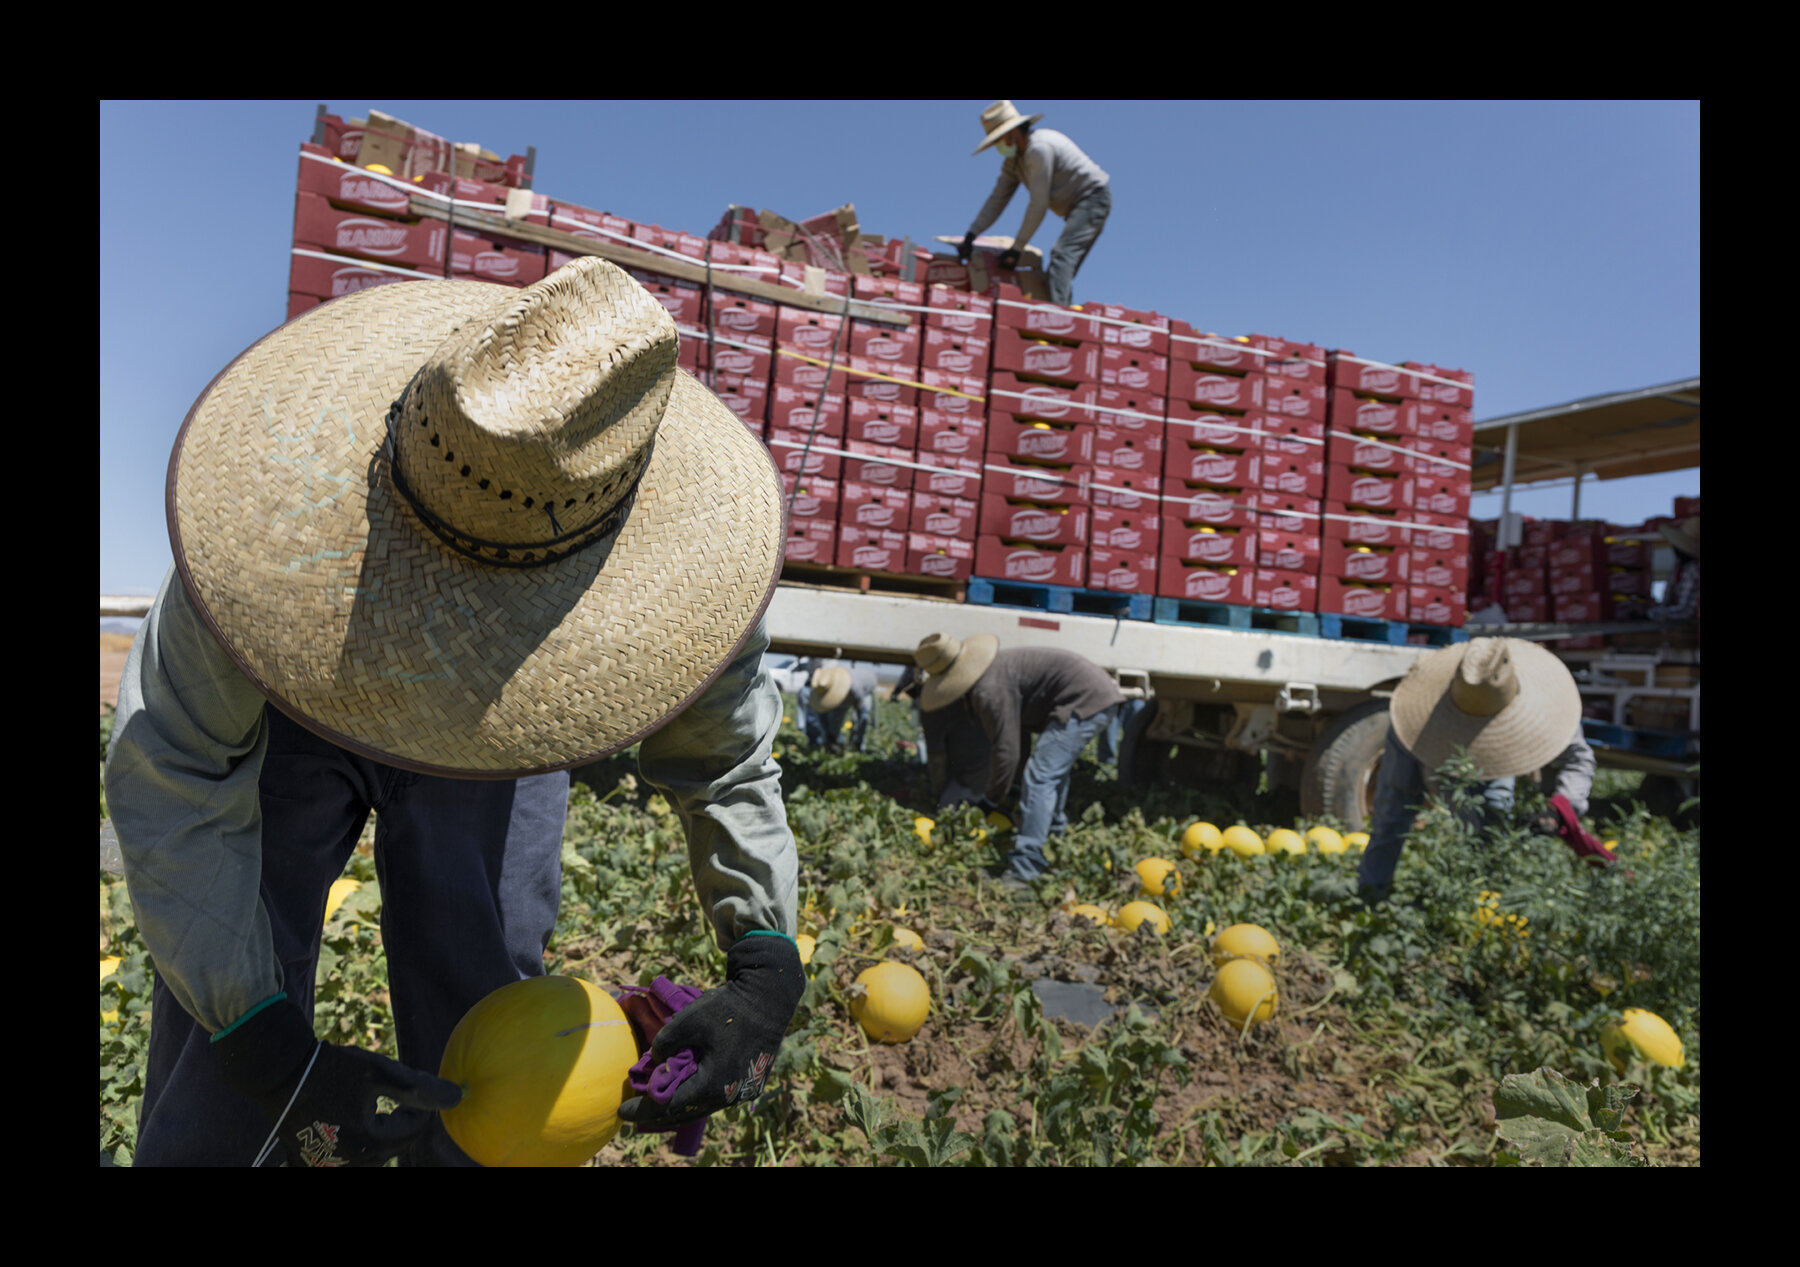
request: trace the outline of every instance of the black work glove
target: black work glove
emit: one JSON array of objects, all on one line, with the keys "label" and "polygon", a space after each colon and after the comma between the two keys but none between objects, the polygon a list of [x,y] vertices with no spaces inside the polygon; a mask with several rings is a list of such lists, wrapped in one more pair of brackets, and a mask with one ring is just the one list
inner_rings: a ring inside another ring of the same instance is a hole
[{"label": "black work glove", "polygon": [[1537,834],[1550,837],[1560,837],[1562,830],[1560,821],[1554,812],[1546,811],[1535,816],[1532,822],[1533,829]]},{"label": "black work glove", "polygon": [[748,1102],[758,1097],[808,982],[795,943],[787,936],[752,934],[741,937],[727,952],[726,985],[705,993],[681,1009],[659,1030],[650,1048],[658,1062],[691,1048],[698,1066],[674,1091],[667,1104],[659,1104],[647,1094],[635,1096],[620,1104],[619,1119],[647,1130],[661,1130],[697,1121],[732,1104]]},{"label": "black work glove", "polygon": [[972,256],[976,235],[972,232],[966,234],[961,242],[956,248],[956,253],[960,263],[967,264]]},{"label": "black work glove", "polygon": [[[463,1094],[457,1085],[368,1051],[319,1042],[300,1007],[288,998],[257,1013],[216,1044],[227,1084],[257,1099],[268,1116],[291,1166],[378,1166],[397,1155],[433,1126],[432,1112],[456,1106]],[[377,1113],[377,1095],[394,1099],[402,1106],[391,1114]]]},{"label": "black work glove", "polygon": [[1001,270],[1011,271],[1017,268],[1021,253],[1018,249],[1007,249],[998,256],[998,264]]}]

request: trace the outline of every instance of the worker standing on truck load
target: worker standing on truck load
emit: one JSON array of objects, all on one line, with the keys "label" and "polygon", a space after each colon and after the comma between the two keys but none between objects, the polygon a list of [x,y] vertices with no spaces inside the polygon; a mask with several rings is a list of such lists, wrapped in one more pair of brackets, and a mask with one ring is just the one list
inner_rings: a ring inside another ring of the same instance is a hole
[{"label": "worker standing on truck load", "polygon": [[1008,100],[993,103],[980,113],[984,139],[974,153],[992,146],[1002,155],[1001,175],[957,250],[958,258],[966,264],[974,248],[975,238],[999,218],[1022,180],[1030,197],[1019,232],[998,261],[1002,269],[1014,269],[1047,210],[1064,218],[1064,226],[1050,254],[1046,278],[1051,302],[1065,306],[1072,304],[1072,281],[1102,230],[1113,206],[1109,176],[1066,136],[1056,130],[1031,131],[1042,115],[1023,116]]},{"label": "worker standing on truck load", "polygon": [[[1513,809],[1516,777],[1537,772],[1551,806],[1533,822],[1538,833],[1562,837],[1578,855],[1603,864],[1612,859],[1578,821],[1587,810],[1597,762],[1581,731],[1581,701],[1578,686],[1561,660],[1534,642],[1509,638],[1477,638],[1445,647],[1415,661],[1395,691],[1389,709],[1390,725],[1377,781],[1368,846],[1360,862],[1357,884],[1366,902],[1379,902],[1387,896],[1404,842],[1428,792],[1434,791],[1439,767],[1460,747],[1488,778],[1475,824],[1499,824]],[[1349,896],[1334,890],[1321,896]]]},{"label": "worker standing on truck load", "polygon": [[[1106,725],[1123,698],[1116,683],[1103,669],[1076,653],[1051,648],[1000,648],[994,634],[978,634],[962,640],[934,633],[919,643],[914,660],[928,675],[920,703],[928,716],[952,707],[964,708],[978,721],[992,748],[981,809],[1000,810],[1023,763],[1022,787],[1011,850],[1002,868],[1002,885],[1017,890],[1046,872],[1044,844],[1048,836],[1067,830],[1066,799],[1076,760],[1089,741]],[[1038,738],[1025,757],[1032,734]]]},{"label": "worker standing on truck load", "polygon": [[[366,289],[305,313],[252,345],[212,382],[187,416],[169,468],[172,567],[129,653],[103,779],[135,915],[156,970],[137,1164],[295,1165],[470,1164],[435,1112],[458,1104],[462,1090],[436,1077],[453,1026],[493,989],[544,973],[543,953],[556,923],[569,769],[640,743],[639,770],[676,807],[687,834],[695,889],[725,958],[725,984],[683,1007],[653,1039],[658,1089],[626,1100],[619,1117],[646,1129],[671,1129],[758,1094],[806,983],[793,935],[798,862],[770,749],[782,717],[779,693],[760,663],[769,642],[762,616],[782,564],[782,488],[765,448],[677,363],[677,330],[666,309],[615,265],[586,256],[524,290],[455,279]],[[372,810],[396,1048],[382,1053],[315,1037],[313,1005],[323,911]]]},{"label": "worker standing on truck load", "polygon": [[1648,614],[1651,619],[1673,620],[1698,619],[1700,600],[1700,518],[1696,515],[1682,522],[1659,525],[1659,531],[1672,547],[1676,556],[1675,570],[1664,591],[1663,602],[1650,608]]},{"label": "worker standing on truck load", "polygon": [[[851,750],[865,752],[872,726],[878,680],[873,668],[865,664],[857,664],[851,667],[836,665],[816,670],[811,679],[808,702],[811,711],[819,720],[823,746],[832,751]],[[849,737],[846,745],[846,726]]]}]

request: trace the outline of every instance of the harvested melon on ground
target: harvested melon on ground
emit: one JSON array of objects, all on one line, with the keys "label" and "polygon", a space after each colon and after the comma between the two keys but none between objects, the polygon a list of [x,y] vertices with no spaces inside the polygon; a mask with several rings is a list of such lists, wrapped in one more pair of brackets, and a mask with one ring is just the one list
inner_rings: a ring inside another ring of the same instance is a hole
[{"label": "harvested melon on ground", "polygon": [[915,1035],[929,1014],[930,996],[926,980],[915,968],[897,961],[885,961],[860,972],[849,993],[852,1016],[872,1040],[891,1044],[904,1043]]}]

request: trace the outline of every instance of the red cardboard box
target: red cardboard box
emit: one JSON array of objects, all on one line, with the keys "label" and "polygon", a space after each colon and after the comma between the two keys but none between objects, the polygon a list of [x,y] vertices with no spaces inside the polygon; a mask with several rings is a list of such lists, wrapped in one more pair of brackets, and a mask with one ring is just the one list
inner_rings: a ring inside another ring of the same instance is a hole
[{"label": "red cardboard box", "polygon": [[1324,450],[1327,461],[1335,465],[1396,474],[1414,471],[1416,454],[1408,446],[1411,438],[1343,430],[1334,426],[1327,438]]},{"label": "red cardboard box", "polygon": [[1700,497],[1678,497],[1673,499],[1673,510],[1674,518],[1681,520],[1700,514]]},{"label": "red cardboard box", "polygon": [[1394,476],[1331,464],[1327,470],[1325,498],[1352,506],[1399,510],[1412,508],[1412,480],[1406,476]]},{"label": "red cardboard box", "polygon": [[991,348],[991,341],[983,336],[959,331],[929,327],[923,331],[921,368],[927,367],[960,377],[986,377]]},{"label": "red cardboard box", "polygon": [[1134,347],[1103,344],[1099,362],[1099,382],[1103,385],[1157,397],[1166,397],[1169,383],[1169,362],[1167,357]]},{"label": "red cardboard box", "polygon": [[1591,592],[1584,594],[1556,594],[1550,596],[1552,619],[1559,623],[1591,623],[1615,619],[1615,605],[1611,594],[1606,592]]},{"label": "red cardboard box", "polygon": [[918,372],[917,381],[923,385],[920,390],[961,396],[984,406],[988,393],[988,385],[982,377],[958,374],[935,367],[922,367]]},{"label": "red cardboard box", "polygon": [[840,363],[850,354],[850,335],[846,332],[840,341],[840,327],[845,319],[839,316],[783,305],[778,308],[776,341],[778,346],[790,348],[822,360],[829,360],[836,345]]},{"label": "red cardboard box", "polygon": [[784,557],[787,561],[829,566],[835,562],[838,527],[835,520],[793,518],[789,520]]},{"label": "red cardboard box", "polygon": [[1065,383],[1095,383],[1099,382],[1100,343],[1068,344],[1047,341],[1027,336],[1002,322],[995,333],[992,367],[996,372],[1004,370],[1013,374]]},{"label": "red cardboard box", "polygon": [[646,224],[634,224],[633,229],[633,238],[640,243],[702,262],[707,258],[707,240],[681,231],[664,230],[661,226]]},{"label": "red cardboard box", "polygon": [[1421,476],[1450,481],[1460,480],[1465,485],[1469,483],[1473,451],[1471,445],[1446,441],[1432,437],[1416,435],[1402,442],[1416,455],[1414,470]]},{"label": "red cardboard box", "polygon": [[994,300],[988,296],[974,294],[966,290],[938,284],[927,287],[927,306],[933,310],[925,316],[927,329],[940,329],[978,337],[990,342],[993,324]]},{"label": "red cardboard box", "polygon": [[1077,422],[1096,423],[1102,420],[1093,408],[1098,399],[1098,386],[1089,384],[1063,385],[1022,380],[1010,372],[996,370],[978,394],[985,394],[989,413],[1004,412],[1023,419],[1067,423]]},{"label": "red cardboard box", "polygon": [[442,275],[447,225],[439,220],[397,220],[338,209],[318,194],[298,193],[296,203],[294,243],[332,253],[370,259]]},{"label": "red cardboard box", "polygon": [[1327,351],[1321,346],[1287,340],[1272,336],[1252,334],[1248,337],[1252,345],[1267,353],[1262,360],[1262,371],[1269,376],[1320,384],[1326,383],[1328,379]]},{"label": "red cardboard box", "polygon": [[1401,363],[1404,368],[1418,372],[1413,375],[1417,397],[1422,401],[1464,409],[1472,409],[1472,373],[1458,369],[1449,369],[1431,364],[1409,361]]},{"label": "red cardboard box", "polygon": [[1264,489],[1318,500],[1324,495],[1326,466],[1321,448],[1304,449],[1299,453],[1272,451],[1265,447],[1261,457],[1259,484]]},{"label": "red cardboard box", "polygon": [[1193,371],[1222,371],[1234,374],[1260,374],[1267,359],[1248,341],[1198,331],[1187,322],[1176,320],[1170,322],[1170,340],[1169,353],[1172,373],[1177,366],[1184,366]]},{"label": "red cardboard box", "polygon": [[1162,519],[1156,511],[1149,509],[1127,509],[1120,507],[1096,506],[1092,512],[1089,533],[1090,546],[1118,550],[1130,553],[1159,554],[1162,532]]},{"label": "red cardboard box", "polygon": [[1100,335],[1103,343],[1142,350],[1164,356],[1168,356],[1170,323],[1168,318],[1149,310],[1138,310],[1110,304],[1086,302],[1079,306],[1082,312],[1096,319],[1100,327]]},{"label": "red cardboard box", "polygon": [[767,430],[768,384],[749,379],[741,379],[728,384],[723,382],[712,388],[716,396],[752,430],[760,436]]},{"label": "red cardboard box", "polygon": [[1091,494],[1095,507],[1114,507],[1127,510],[1144,510],[1161,514],[1162,479],[1159,473],[1137,473],[1118,466],[1097,466],[1094,470]]},{"label": "red cardboard box", "polygon": [[1606,586],[1616,599],[1627,596],[1648,600],[1651,596],[1652,577],[1650,570],[1608,568],[1605,577]]},{"label": "red cardboard box", "polygon": [[802,432],[814,431],[825,437],[842,438],[845,434],[845,396],[806,391],[787,384],[776,383],[770,398],[768,420],[770,428]]},{"label": "red cardboard box", "polygon": [[1256,448],[1223,448],[1195,442],[1178,433],[1166,437],[1163,473],[1167,481],[1180,481],[1248,488],[1259,486],[1260,450]]},{"label": "red cardboard box", "polygon": [[1509,601],[1516,598],[1548,597],[1548,583],[1547,572],[1530,570],[1523,571],[1508,569],[1499,591],[1504,600]]},{"label": "red cardboard box", "polygon": [[906,571],[911,574],[936,577],[946,579],[965,579],[971,575],[974,561],[974,540],[911,531],[907,537],[908,543]]},{"label": "red cardboard box", "polygon": [[1317,533],[1296,533],[1274,530],[1264,527],[1256,532],[1256,565],[1259,570],[1267,568],[1288,572],[1302,572],[1316,575],[1321,571],[1322,539]]},{"label": "red cardboard box", "polygon": [[319,299],[329,299],[377,285],[414,280],[436,280],[432,274],[327,254],[308,247],[295,247],[291,254],[289,292]]},{"label": "red cardboard box", "polygon": [[396,217],[409,217],[412,187],[407,183],[345,163],[333,161],[323,147],[303,142],[299,161],[298,192],[319,196],[344,208]]},{"label": "red cardboard box", "polygon": [[627,273],[664,306],[681,326],[704,330],[704,292],[702,287],[651,272],[637,269],[625,269]]},{"label": "red cardboard box", "polygon": [[1321,503],[1320,499],[1263,489],[1252,491],[1250,500],[1254,515],[1254,521],[1259,531],[1284,533],[1294,536],[1322,536]]},{"label": "red cardboard box", "polygon": [[1264,374],[1261,379],[1261,411],[1270,415],[1308,418],[1323,422],[1328,418],[1329,389],[1322,383]]},{"label": "red cardboard box", "polygon": [[1089,423],[1060,424],[1015,421],[1010,415],[996,414],[990,416],[986,429],[987,451],[989,455],[1000,454],[1019,461],[1065,465],[1077,464],[1092,465],[1096,427]]},{"label": "red cardboard box", "polygon": [[1166,428],[1167,398],[1104,384],[1096,389],[1092,408],[1099,423],[1115,428],[1143,432],[1163,433]]},{"label": "red cardboard box", "polygon": [[1230,525],[1254,529],[1259,526],[1254,499],[1255,489],[1245,486],[1223,487],[1165,478],[1163,502],[1165,517],[1192,524],[1198,523],[1217,527]]},{"label": "red cardboard box", "polygon": [[1356,357],[1348,351],[1334,350],[1327,353],[1327,380],[1335,389],[1392,398],[1416,399],[1418,392],[1416,377],[1393,365]]},{"label": "red cardboard box", "polygon": [[846,439],[844,447],[850,455],[844,459],[844,481],[909,490],[913,488],[917,472],[914,452],[910,450]]},{"label": "red cardboard box", "polygon": [[1439,554],[1461,556],[1472,563],[1471,535],[1462,522],[1446,520],[1441,517],[1414,511],[1410,545],[1415,549],[1423,549]]},{"label": "red cardboard box", "polygon": [[444,172],[426,172],[421,175],[416,188],[445,202],[474,203],[487,214],[503,213],[512,194],[517,193],[527,214],[519,218],[524,222],[549,227],[550,203],[544,195],[527,191],[518,191],[508,186]]},{"label": "red cardboard box", "polygon": [[1415,434],[1423,438],[1451,445],[1467,446],[1472,444],[1474,428],[1472,410],[1448,407],[1427,402],[1419,402],[1414,413]]},{"label": "red cardboard box", "polygon": [[1329,537],[1323,541],[1320,562],[1321,574],[1341,579],[1394,585],[1406,583],[1410,576],[1412,556],[1408,546],[1367,546]]},{"label": "red cardboard box", "polygon": [[[781,283],[796,290],[804,290],[808,263],[786,259],[781,266]],[[823,288],[826,293],[841,296],[848,296],[850,285],[850,274],[823,267]]]},{"label": "red cardboard box", "polygon": [[1314,419],[1260,414],[1256,415],[1259,441],[1265,454],[1287,454],[1299,456],[1325,456],[1326,452],[1327,424]]},{"label": "red cardboard box", "polygon": [[1397,620],[1405,619],[1406,587],[1402,585],[1389,585],[1346,580],[1323,573],[1320,578],[1317,612],[1334,613],[1372,619]]},{"label": "red cardboard box", "polygon": [[860,399],[878,403],[884,406],[904,408],[916,411],[921,390],[909,384],[892,381],[886,377],[880,377],[857,371],[857,361],[854,357],[846,391],[852,400]]},{"label": "red cardboard box", "polygon": [[911,495],[909,490],[888,486],[846,482],[842,486],[839,517],[840,525],[905,532],[910,526],[911,512]]},{"label": "red cardboard box", "polygon": [[1253,568],[1256,564],[1259,540],[1256,529],[1234,525],[1214,525],[1165,518],[1158,553],[1164,557],[1227,567]]},{"label": "red cardboard box", "polygon": [[978,535],[991,535],[1015,541],[1073,545],[1087,544],[1089,510],[1086,506],[1063,503],[1044,504],[1012,501],[985,492],[980,500]]},{"label": "red cardboard box", "polygon": [[1180,401],[1191,405],[1196,412],[1211,409],[1242,411],[1261,410],[1263,377],[1259,374],[1232,374],[1210,369],[1196,369],[1178,360],[1171,365],[1167,394],[1171,402]]},{"label": "red cardboard box", "polygon": [[1470,567],[1469,556],[1465,553],[1443,552],[1414,546],[1410,550],[1409,579],[1413,585],[1447,590],[1466,595],[1469,590]]},{"label": "red cardboard box", "polygon": [[1466,485],[1460,482],[1435,481],[1422,477],[1416,477],[1413,492],[1415,507],[1418,511],[1451,518],[1466,518],[1470,510],[1471,498]]},{"label": "red cardboard box", "polygon": [[1189,561],[1168,555],[1166,551],[1159,559],[1157,595],[1190,600],[1253,606],[1254,596],[1255,569],[1248,566],[1223,566]]},{"label": "red cardboard box", "polygon": [[1256,412],[1243,412],[1199,407],[1179,399],[1172,399],[1168,401],[1165,446],[1183,437],[1194,442],[1229,448],[1260,447],[1264,415]]},{"label": "red cardboard box", "polygon": [[1608,540],[1604,542],[1604,561],[1610,565],[1638,568],[1650,568],[1653,564],[1654,543],[1647,541],[1625,540]]},{"label": "red cardboard box", "polygon": [[553,201],[550,208],[549,227],[578,236],[616,245],[629,245],[635,242],[633,236],[634,224],[627,219],[608,213],[570,204]]},{"label": "red cardboard box", "polygon": [[846,434],[849,439],[887,446],[912,452],[917,448],[919,423],[917,409],[886,405],[882,402],[853,397],[848,402]]},{"label": "red cardboard box", "polygon": [[[773,362],[773,381],[778,385],[786,385],[801,391],[817,392],[823,389],[826,378],[826,365],[812,363],[797,356],[786,355],[778,341]],[[840,357],[839,365],[830,375],[832,394],[848,394],[851,381],[847,366]],[[811,353],[801,353],[807,357]]]},{"label": "red cardboard box", "polygon": [[547,255],[544,247],[504,238],[492,238],[457,227],[453,236],[452,275],[523,287],[544,279],[547,268]]},{"label": "red cardboard box", "polygon": [[840,481],[843,473],[843,458],[840,452],[841,445],[829,438],[810,437],[807,433],[771,428],[767,432],[767,443],[778,471],[803,473],[810,477]]},{"label": "red cardboard box", "polygon": [[841,487],[836,481],[807,477],[783,470],[781,477],[783,488],[783,503],[793,520],[823,520],[835,523],[839,518]]},{"label": "red cardboard box", "polygon": [[739,338],[754,336],[772,341],[777,334],[779,308],[774,302],[715,288],[710,317],[711,324],[718,330]]},{"label": "red cardboard box", "polygon": [[1549,570],[1547,588],[1552,597],[1563,595],[1580,595],[1598,591],[1602,587],[1598,582],[1596,571],[1592,564],[1575,566],[1553,567]]},{"label": "red cardboard box", "polygon": [[983,465],[983,495],[992,494],[1006,499],[1032,502],[1087,505],[1090,501],[1089,490],[1093,477],[1093,467],[1081,463],[1063,467],[1017,464],[1002,455],[989,453]]},{"label": "red cardboard box", "polygon": [[1314,573],[1267,568],[1260,565],[1254,570],[1253,605],[1265,609],[1313,612],[1317,610],[1320,577]]},{"label": "red cardboard box", "polygon": [[1164,463],[1164,436],[1159,431],[1132,430],[1102,425],[1095,429],[1094,465],[1098,468],[1112,468],[1125,471],[1159,475]]},{"label": "red cardboard box", "polygon": [[852,525],[839,525],[836,566],[868,571],[906,572],[907,536],[906,532],[864,528]]},{"label": "red cardboard box", "polygon": [[1550,599],[1546,596],[1524,597],[1511,595],[1502,597],[1501,606],[1510,622],[1545,622],[1551,619],[1552,608]]},{"label": "red cardboard box", "polygon": [[[779,281],[782,259],[771,253],[753,246],[709,239],[708,249],[714,272],[727,272],[750,279],[773,283]],[[715,301],[732,293],[715,289]],[[769,301],[754,300],[759,303]],[[772,328],[767,333],[774,334]]]},{"label": "red cardboard box", "polygon": [[917,450],[923,463],[938,457],[966,457],[979,461],[985,453],[985,422],[982,416],[940,412],[927,408],[921,410]]},{"label": "red cardboard box", "polygon": [[1467,612],[1466,596],[1462,592],[1414,585],[1405,590],[1407,596],[1406,619],[1410,622],[1456,627],[1466,624]]},{"label": "red cardboard box", "polygon": [[289,321],[306,311],[324,302],[319,296],[305,295],[290,291],[286,317]]},{"label": "red cardboard box", "polygon": [[925,491],[915,485],[909,527],[911,531],[972,542],[978,532],[980,502],[975,498],[945,497]]},{"label": "red cardboard box", "polygon": [[1412,402],[1385,401],[1357,395],[1340,388],[1333,391],[1329,403],[1330,430],[1369,433],[1390,437],[1410,437],[1416,434],[1416,405]]},{"label": "red cardboard box", "polygon": [[874,322],[852,320],[849,335],[851,365],[855,368],[869,369],[895,377],[913,379],[920,363],[921,333],[917,326],[897,327]]},{"label": "red cardboard box", "polygon": [[873,303],[888,302],[898,306],[913,307],[923,306],[925,301],[925,287],[923,283],[894,278],[854,275],[852,286],[853,297],[864,302]]},{"label": "red cardboard box", "polygon": [[1070,544],[1061,546],[1010,542],[994,536],[977,535],[974,575],[1013,581],[1083,588],[1086,577],[1086,548]]},{"label": "red cardboard box", "polygon": [[954,456],[942,454],[920,455],[918,468],[915,472],[913,492],[974,501],[980,497],[985,475],[981,456]]},{"label": "red cardboard box", "polygon": [[998,327],[1022,332],[1027,336],[1086,343],[1102,342],[1101,326],[1085,311],[1062,307],[1043,301],[1028,300],[1018,288],[1001,283],[996,294],[995,320]]},{"label": "red cardboard box", "polygon": [[1341,501],[1327,498],[1324,505],[1322,536],[1368,545],[1411,545],[1412,517],[1405,509],[1375,509],[1347,506]]},{"label": "red cardboard box", "polygon": [[1089,546],[1087,563],[1087,588],[1111,592],[1155,594],[1160,564],[1159,556],[1153,552],[1132,551],[1100,546]]},{"label": "red cardboard box", "polygon": [[774,357],[771,349],[739,346],[733,341],[729,343],[715,341],[711,353],[711,367],[715,375],[707,384],[714,390],[734,389],[749,381],[766,387],[772,375]]}]

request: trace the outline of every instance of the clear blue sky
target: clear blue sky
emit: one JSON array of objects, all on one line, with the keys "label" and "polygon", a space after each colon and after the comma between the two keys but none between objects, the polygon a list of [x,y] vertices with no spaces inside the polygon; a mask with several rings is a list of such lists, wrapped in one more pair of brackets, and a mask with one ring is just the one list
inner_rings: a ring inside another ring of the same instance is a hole
[{"label": "clear blue sky", "polygon": [[[1113,179],[1115,211],[1076,282],[1076,299],[1151,309],[1227,335],[1257,331],[1388,360],[1423,360],[1474,372],[1477,420],[1699,374],[1699,107],[1697,102],[1070,102],[1020,99],[1015,104],[1072,137]],[[317,101],[101,103],[100,592],[153,594],[171,560],[162,500],[168,455],[185,413],[214,374],[285,316],[299,143],[310,137]],[[965,229],[994,183],[998,158],[976,155],[980,102],[535,102],[328,100],[327,110],[349,119],[375,107],[455,141],[474,141],[504,157],[535,145],[538,192],[702,236],[733,201],[801,219],[852,201],[865,231],[920,240]],[[1699,494],[1699,470],[1583,485],[1582,513],[1627,523],[1670,511],[1673,496]],[[1515,493],[1514,508],[1529,515],[1567,517],[1569,486]],[[1015,233],[1026,202],[1020,193],[992,231]],[[1062,222],[1049,215],[1033,242],[1048,251]],[[1477,518],[1499,513],[1495,495],[1476,498]]]}]

